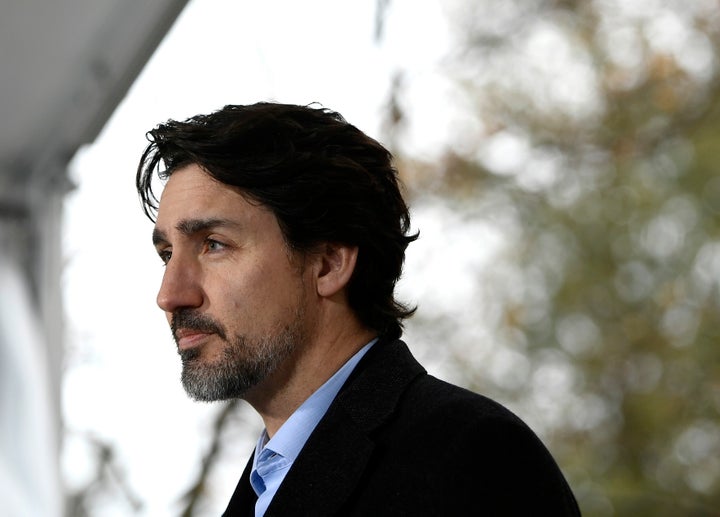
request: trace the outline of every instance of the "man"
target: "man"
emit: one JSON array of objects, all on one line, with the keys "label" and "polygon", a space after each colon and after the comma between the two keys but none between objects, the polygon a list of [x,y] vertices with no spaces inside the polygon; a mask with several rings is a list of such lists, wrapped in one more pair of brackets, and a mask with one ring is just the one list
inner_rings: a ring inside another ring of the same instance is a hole
[{"label": "man", "polygon": [[[263,103],[247,106],[228,106],[215,113],[160,125],[149,133],[150,144],[141,158],[136,183],[146,214],[156,222],[152,240],[166,267],[157,303],[165,311],[182,360],[182,383],[190,396],[202,401],[244,398],[263,418],[265,428],[224,515],[579,515],[574,497],[550,454],[527,426],[496,402],[428,376],[400,339],[403,320],[414,312],[394,299],[394,287],[400,276],[406,247],[418,236],[409,234],[410,219],[388,151],[332,111],[315,107]],[[166,181],[159,203],[151,188],[156,177]]]}]

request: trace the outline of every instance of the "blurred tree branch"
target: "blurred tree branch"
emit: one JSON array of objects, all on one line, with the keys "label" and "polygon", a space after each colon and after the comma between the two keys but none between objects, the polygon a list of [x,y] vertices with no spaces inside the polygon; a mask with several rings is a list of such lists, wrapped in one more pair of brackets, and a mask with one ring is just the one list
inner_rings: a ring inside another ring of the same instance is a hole
[{"label": "blurred tree branch", "polygon": [[211,436],[209,449],[203,459],[201,469],[195,481],[182,498],[184,507],[181,513],[182,517],[191,517],[198,515],[197,510],[205,494],[209,474],[217,459],[222,447],[222,436],[224,431],[237,411],[240,405],[238,400],[232,400],[224,405],[222,409],[216,416],[212,426],[213,431]]}]

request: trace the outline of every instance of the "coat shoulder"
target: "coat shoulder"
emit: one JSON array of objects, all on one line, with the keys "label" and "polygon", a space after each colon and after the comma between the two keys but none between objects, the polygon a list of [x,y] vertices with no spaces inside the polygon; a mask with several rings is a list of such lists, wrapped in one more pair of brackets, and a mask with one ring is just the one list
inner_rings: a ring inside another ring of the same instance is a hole
[{"label": "coat shoulder", "polygon": [[379,478],[396,485],[398,494],[403,486],[413,491],[413,498],[427,508],[437,505],[443,512],[473,508],[503,515],[525,515],[541,510],[538,514],[580,515],[572,492],[555,460],[537,435],[516,415],[499,403],[487,397],[424,374],[414,379],[400,398],[394,414],[375,434],[379,457],[388,452],[377,472]]}]

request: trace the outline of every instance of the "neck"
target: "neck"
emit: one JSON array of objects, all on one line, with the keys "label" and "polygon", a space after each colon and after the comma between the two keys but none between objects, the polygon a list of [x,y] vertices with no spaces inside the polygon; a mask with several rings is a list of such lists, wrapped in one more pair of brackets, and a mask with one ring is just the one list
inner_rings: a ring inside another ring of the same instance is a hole
[{"label": "neck", "polygon": [[290,356],[277,371],[247,393],[245,398],[263,418],[268,435],[272,437],[275,433],[300,405],[306,400],[347,362],[350,358],[375,337],[376,333],[361,326],[356,322],[329,336],[317,336],[310,339]]}]

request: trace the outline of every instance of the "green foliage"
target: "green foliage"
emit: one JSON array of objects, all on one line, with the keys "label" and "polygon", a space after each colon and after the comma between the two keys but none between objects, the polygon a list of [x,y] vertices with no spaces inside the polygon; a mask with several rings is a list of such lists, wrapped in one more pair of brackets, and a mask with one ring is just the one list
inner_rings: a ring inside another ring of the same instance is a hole
[{"label": "green foliage", "polygon": [[[477,277],[491,296],[474,314],[496,307],[501,317],[481,319],[491,325],[493,345],[517,352],[516,365],[525,365],[523,382],[493,382],[488,359],[473,361],[473,338],[454,334],[456,368],[466,384],[502,399],[538,424],[574,487],[585,515],[720,515],[720,176],[720,79],[720,15],[715,2],[642,2],[599,1],[591,2],[485,2],[468,2],[454,14],[463,43],[446,68],[464,93],[463,101],[481,129],[474,139],[450,143],[440,164],[401,163],[416,202],[429,190],[440,191],[460,209],[495,226],[508,242],[490,268]],[[418,322],[424,330],[439,322]]]}]

